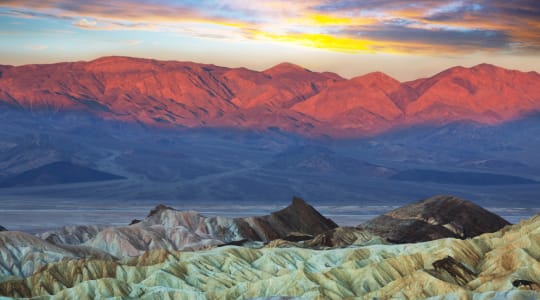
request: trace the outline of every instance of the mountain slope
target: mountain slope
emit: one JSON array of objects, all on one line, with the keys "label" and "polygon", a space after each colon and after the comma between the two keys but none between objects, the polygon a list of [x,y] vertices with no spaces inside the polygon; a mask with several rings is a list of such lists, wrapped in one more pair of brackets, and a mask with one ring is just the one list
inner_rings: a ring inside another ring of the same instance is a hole
[{"label": "mountain slope", "polygon": [[272,160],[264,166],[265,169],[281,171],[304,172],[320,175],[331,174],[344,174],[350,176],[366,175],[377,176],[389,176],[395,174],[394,170],[378,165],[373,164],[340,155],[329,149],[321,146],[302,146],[298,147],[294,147],[274,156]]},{"label": "mountain slope", "polygon": [[483,64],[471,68],[455,67],[428,78],[402,83],[380,72],[376,72],[346,80],[335,74],[313,72],[289,63],[280,64],[262,72],[239,68],[233,69],[211,65],[188,62],[164,61],[124,57],[104,57],[88,62],[59,63],[46,65],[2,66],[0,81],[0,103],[18,109],[55,113],[81,111],[103,118],[162,127],[225,127],[265,130],[270,127],[311,136],[358,136],[371,135],[400,127],[418,124],[446,124],[454,121],[471,120],[482,123],[495,124],[518,118],[540,109],[540,75],[535,72],[520,72]]},{"label": "mountain slope", "polygon": [[482,123],[493,124],[523,116],[525,111],[538,111],[540,98],[540,74],[533,72],[526,73],[512,70],[508,70],[487,64],[481,64],[471,68],[455,67],[442,72],[430,78],[409,84],[417,90],[419,96],[406,107],[406,114],[423,121],[444,122],[449,120],[459,120],[470,119]]},{"label": "mountain slope", "polygon": [[403,113],[391,97],[392,94],[397,92],[400,88],[400,83],[396,80],[380,72],[376,72],[334,84],[320,93],[303,102],[297,104],[292,109],[314,117],[314,118],[331,122],[335,126],[339,128],[358,128],[370,131],[387,129],[393,120],[402,117]]},{"label": "mountain slope", "polygon": [[50,263],[65,260],[85,258],[105,259],[112,260],[113,258],[106,253],[92,248],[77,246],[73,246],[67,247],[55,245],[26,233],[14,231],[0,232],[0,256],[2,259],[0,266],[0,281],[6,276],[19,276],[24,277],[29,276],[41,267]]},{"label": "mountain slope", "polygon": [[124,177],[119,176],[82,166],[77,165],[70,162],[62,161],[58,161],[33,169],[21,173],[4,179],[0,183],[0,188],[14,187],[47,185],[71,183],[85,182],[102,181],[124,179]]},{"label": "mountain slope", "polygon": [[295,104],[304,100],[318,93],[335,82],[344,80],[336,74],[313,72],[298,66],[288,63],[282,63],[262,72],[258,72],[245,69],[233,69],[225,73],[223,76],[234,95],[232,102],[240,108],[249,108],[260,106],[282,108],[288,108]]}]

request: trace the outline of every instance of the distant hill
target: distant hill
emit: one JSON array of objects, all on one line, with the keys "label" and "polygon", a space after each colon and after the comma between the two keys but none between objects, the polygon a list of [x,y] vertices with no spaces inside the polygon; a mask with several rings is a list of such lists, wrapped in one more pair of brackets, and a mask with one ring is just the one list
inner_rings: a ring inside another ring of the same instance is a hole
[{"label": "distant hill", "polygon": [[353,137],[371,135],[394,129],[423,124],[442,125],[457,121],[469,120],[485,124],[497,124],[518,118],[535,111],[540,111],[540,73],[510,70],[487,64],[481,64],[470,68],[454,67],[430,77],[407,82],[400,82],[381,72],[375,72],[347,80],[329,72],[318,73],[289,63],[283,63],[261,72],[240,68],[228,68],[207,64],[122,57],[103,57],[93,61],[4,67],[0,79],[0,105],[31,111],[66,112],[84,112],[104,119],[143,124],[160,127],[211,127],[267,130],[271,128],[312,136]]},{"label": "distant hill", "polygon": [[273,160],[264,166],[264,169],[300,172],[310,172],[318,175],[333,173],[339,173],[351,176],[358,175],[387,176],[395,174],[394,170],[381,166],[365,162],[352,158],[340,155],[329,149],[321,146],[299,146],[287,150],[275,156]]},{"label": "distant hill", "polygon": [[24,172],[7,178],[0,182],[0,188],[36,186],[45,185],[61,184],[112,180],[125,179],[124,177],[100,171],[65,161],[59,161],[36,168]]},{"label": "distant hill", "polygon": [[364,229],[381,236],[394,243],[413,243],[449,237],[467,239],[484,233],[497,231],[511,224],[499,216],[471,202],[450,195],[440,195],[424,199],[396,209],[360,225],[359,228]]}]

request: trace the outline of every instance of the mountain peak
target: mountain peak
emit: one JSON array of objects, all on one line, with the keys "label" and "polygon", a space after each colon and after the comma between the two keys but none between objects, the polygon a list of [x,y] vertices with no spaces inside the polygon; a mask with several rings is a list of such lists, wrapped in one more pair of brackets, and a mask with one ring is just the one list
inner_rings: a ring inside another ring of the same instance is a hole
[{"label": "mountain peak", "polygon": [[356,77],[350,80],[357,81],[363,81],[380,82],[395,83],[399,84],[399,81],[383,72],[378,71],[374,72],[371,72],[361,76]]},{"label": "mountain peak", "polygon": [[309,206],[306,201],[296,196],[294,196],[292,200],[292,202],[291,206],[296,208],[300,208]]},{"label": "mountain peak", "polygon": [[482,63],[477,65],[476,65],[470,68],[473,69],[481,69],[488,70],[499,69],[503,69],[492,64],[486,63]]},{"label": "mountain peak", "polygon": [[453,74],[453,75],[457,74],[462,75],[469,74],[473,77],[472,72],[476,71],[477,72],[494,72],[492,73],[503,71],[510,71],[510,70],[486,63],[482,63],[471,67],[467,67],[459,66],[452,67],[438,74]]},{"label": "mountain peak", "polygon": [[150,59],[140,58],[131,57],[127,56],[104,56],[87,62],[90,64],[113,64],[129,62],[135,63],[136,62],[146,62],[151,61]]},{"label": "mountain peak", "polygon": [[96,62],[106,62],[125,61],[154,61],[156,60],[152,59],[140,57],[125,56],[119,55],[111,55],[109,56],[105,56],[99,57],[90,61],[89,62],[89,63]]},{"label": "mountain peak", "polygon": [[150,217],[159,213],[162,211],[169,210],[175,210],[174,208],[167,206],[163,204],[158,204],[155,208],[151,210],[147,216],[148,217]]},{"label": "mountain peak", "polygon": [[158,65],[156,60],[144,58],[131,57],[125,56],[104,56],[106,57],[101,57],[94,60],[90,61],[86,64],[86,70],[96,71],[113,72],[117,73],[134,71],[137,70],[146,70],[154,68]]},{"label": "mountain peak", "polygon": [[491,76],[505,76],[505,74],[515,74],[520,73],[520,72],[516,70],[503,68],[495,65],[486,63],[482,63],[474,66],[470,68],[470,70],[478,72],[484,73]]},{"label": "mountain peak", "polygon": [[312,72],[311,71],[298,65],[291,63],[287,62],[283,62],[283,63],[278,64],[264,71],[262,71],[266,74],[274,76],[276,75],[280,75],[288,73],[308,72]]},{"label": "mountain peak", "polygon": [[272,217],[278,220],[286,220],[291,228],[295,228],[299,232],[309,233],[315,231],[322,232],[339,226],[330,219],[326,218],[322,215],[313,207],[301,198],[294,196],[292,202],[289,206],[271,214]]}]

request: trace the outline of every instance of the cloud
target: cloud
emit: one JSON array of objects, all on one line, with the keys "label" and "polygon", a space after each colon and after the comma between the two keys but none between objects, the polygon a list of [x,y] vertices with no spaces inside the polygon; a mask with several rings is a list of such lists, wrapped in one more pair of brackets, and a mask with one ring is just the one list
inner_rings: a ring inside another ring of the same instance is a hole
[{"label": "cloud", "polygon": [[442,51],[452,53],[467,51],[512,51],[516,53],[535,52],[540,48],[540,0],[458,0],[447,2],[432,0],[409,1],[405,0],[308,0],[298,1],[278,0],[256,1],[226,0],[189,0],[181,1],[121,0],[117,1],[101,0],[88,1],[78,0],[2,0],[0,4],[0,14],[23,18],[52,18],[69,21],[71,25],[84,30],[129,30],[175,32],[181,34],[206,38],[269,40],[343,52],[404,51],[408,53],[420,53]]},{"label": "cloud", "polygon": [[325,12],[334,12],[338,11],[351,13],[354,14],[364,11],[374,12],[373,11],[383,12],[404,10],[415,11],[419,11],[419,12],[436,7],[444,2],[436,0],[422,0],[418,1],[400,0],[366,0],[362,1],[352,0],[348,0],[336,1],[328,0],[313,6],[314,10]]},{"label": "cloud", "polygon": [[93,20],[89,20],[85,18],[83,18],[79,20],[72,23],[77,27],[87,29],[93,28],[97,25],[97,21]]},{"label": "cloud", "polygon": [[30,45],[29,45],[25,48],[36,51],[40,51],[48,49],[48,46],[47,45],[34,44]]},{"label": "cloud", "polygon": [[381,21],[378,25],[362,28],[346,28],[340,33],[345,34],[355,33],[363,37],[367,37],[381,41],[385,40],[402,42],[411,41],[421,43],[427,46],[447,46],[448,51],[453,50],[460,51],[464,49],[512,51],[523,52],[537,51],[540,46],[540,1],[530,0],[507,1],[499,0],[470,0],[443,2],[439,1],[391,1],[387,0],[377,1],[328,1],[313,8],[328,13],[346,13],[350,15],[371,15]]},{"label": "cloud", "polygon": [[361,33],[362,36],[381,41],[399,41],[403,43],[409,42],[414,45],[439,46],[445,46],[448,50],[453,49],[456,51],[480,49],[489,50],[503,49],[507,47],[511,40],[509,36],[504,31],[477,29],[449,28],[444,27],[440,28],[428,26],[425,29],[420,26],[416,27],[405,27],[389,25],[385,26],[374,26],[368,30],[364,29]]},{"label": "cloud", "polygon": [[126,44],[130,46],[133,46],[138,45],[144,42],[141,40],[125,40],[127,41],[122,41]]}]

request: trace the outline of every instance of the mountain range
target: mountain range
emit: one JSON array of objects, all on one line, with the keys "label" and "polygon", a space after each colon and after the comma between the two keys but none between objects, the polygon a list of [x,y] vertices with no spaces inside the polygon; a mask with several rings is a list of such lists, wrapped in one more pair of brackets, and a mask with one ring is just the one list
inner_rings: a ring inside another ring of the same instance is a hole
[{"label": "mountain range", "polygon": [[228,68],[205,64],[124,57],[104,57],[88,62],[70,62],[40,65],[0,66],[0,103],[21,110],[56,112],[85,112],[103,119],[137,123],[160,127],[201,127],[244,128],[261,130],[276,129],[314,137],[324,136],[343,137],[372,135],[390,130],[422,124],[440,125],[467,120],[485,124],[497,124],[522,117],[540,110],[540,73],[510,70],[487,64],[481,64],[470,68],[454,67],[427,78],[401,82],[383,73],[376,72],[349,79],[330,72],[314,72],[290,63],[283,63],[261,72],[240,68]]},{"label": "mountain range", "polygon": [[[534,114],[539,97],[537,73],[512,71],[488,65],[451,68],[432,77],[408,82],[399,82],[381,73],[373,73],[348,80],[335,74],[313,72],[291,64],[281,64],[261,72],[238,68],[234,69],[193,63],[119,57],[107,57],[88,62],[0,67],[0,197],[5,209],[19,210],[21,198],[37,210],[24,213],[44,222],[24,222],[17,214],[3,217],[2,225],[11,230],[30,230],[46,222],[48,229],[69,224],[109,224],[114,218],[111,213],[88,214],[77,210],[69,214],[70,222],[56,216],[61,213],[43,214],[37,208],[57,208],[57,199],[66,199],[63,210],[86,205],[124,207],[124,201],[139,201],[136,208],[145,211],[158,199],[198,210],[201,205],[259,205],[296,195],[309,199],[317,205],[401,205],[406,201],[436,194],[451,194],[477,200],[482,206],[518,210],[512,221],[535,214],[539,184],[540,114]],[[349,215],[335,220],[342,225],[351,225]],[[74,178],[74,172],[87,174]]]}]

